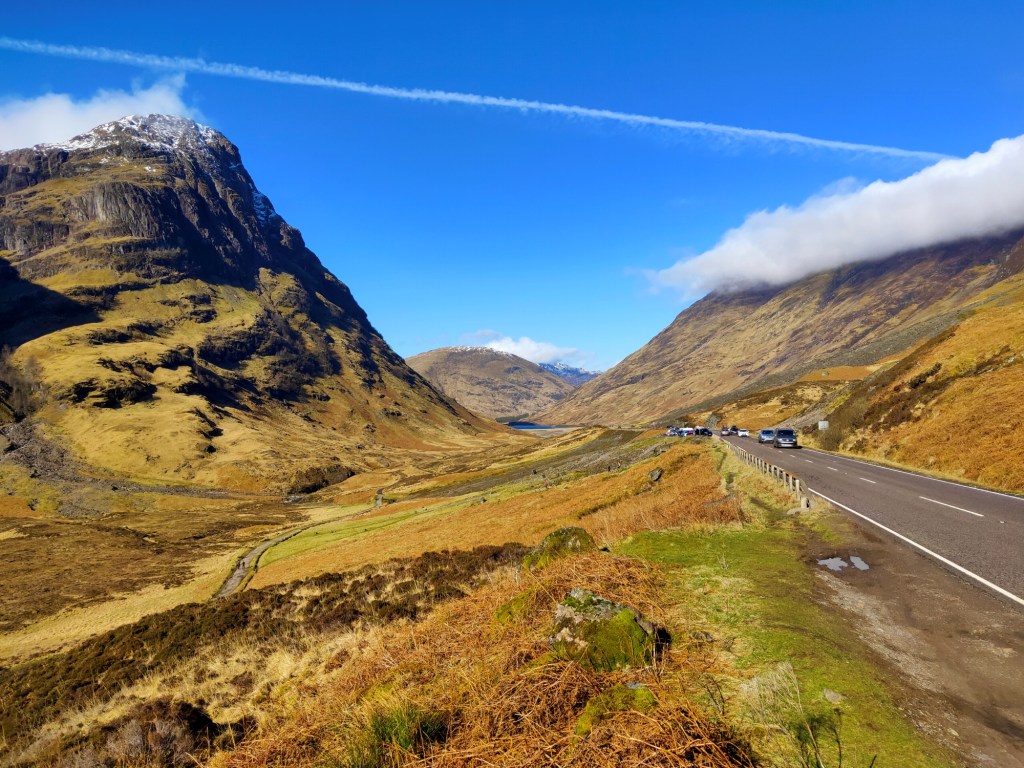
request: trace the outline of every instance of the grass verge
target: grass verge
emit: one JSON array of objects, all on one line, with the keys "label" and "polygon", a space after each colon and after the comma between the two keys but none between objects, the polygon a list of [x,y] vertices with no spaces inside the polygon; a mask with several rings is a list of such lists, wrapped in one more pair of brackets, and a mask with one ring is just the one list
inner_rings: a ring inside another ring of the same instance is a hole
[{"label": "grass verge", "polygon": [[785,515],[788,500],[773,486],[730,456],[722,467],[752,522],[741,528],[640,533],[618,547],[618,552],[665,567],[667,596],[677,607],[677,621],[688,623],[695,638],[713,639],[725,664],[716,688],[707,695],[721,707],[736,708],[753,736],[755,747],[765,764],[831,767],[885,765],[928,768],[953,764],[947,755],[921,737],[904,717],[886,684],[886,672],[877,665],[872,654],[840,616],[818,603],[819,583],[803,552],[810,541],[838,536],[822,514]]}]

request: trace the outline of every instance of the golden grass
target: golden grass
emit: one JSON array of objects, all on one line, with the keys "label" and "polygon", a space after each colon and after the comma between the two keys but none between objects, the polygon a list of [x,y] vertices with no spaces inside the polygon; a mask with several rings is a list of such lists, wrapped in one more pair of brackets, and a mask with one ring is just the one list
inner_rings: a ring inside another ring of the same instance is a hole
[{"label": "golden grass", "polygon": [[54,652],[74,645],[101,632],[134,622],[145,616],[189,602],[199,602],[209,599],[219,587],[238,556],[238,552],[205,558],[192,565],[193,576],[187,583],[172,587],[155,584],[93,604],[60,612],[43,618],[20,630],[0,635],[0,659],[8,660],[24,659],[34,655]]},{"label": "golden grass", "polygon": [[842,379],[831,378],[812,381],[803,381],[783,387],[766,390],[714,409],[695,415],[699,424],[713,414],[717,416],[720,424],[734,425],[753,431],[771,427],[829,401],[845,383]]},{"label": "golden grass", "polygon": [[[702,517],[710,520],[735,519],[735,513],[725,505],[705,507],[705,502],[716,495],[720,482],[711,458],[702,448],[686,443],[677,443],[667,452],[620,473],[603,473],[559,484],[537,477],[529,489],[504,498],[498,489],[437,505],[424,500],[386,506],[367,515],[366,533],[359,531],[357,522],[346,523],[351,529],[345,538],[280,559],[261,566],[249,586],[253,588],[332,571],[443,548],[469,549],[482,544],[500,544],[510,541],[536,541],[554,529],[567,525],[581,525],[603,542],[614,541],[634,531]],[[651,484],[646,475],[658,465],[666,471],[658,483]]]},{"label": "golden grass", "polygon": [[[894,424],[886,423],[890,417],[884,407],[875,422],[865,424],[847,437],[842,446],[856,453],[906,467],[924,469],[944,476],[1009,490],[1024,491],[1024,458],[1017,437],[1024,428],[1024,299],[1024,276],[1017,276],[998,284],[981,296],[969,315],[950,333],[908,356],[904,371],[888,387],[866,396],[867,405],[908,400],[907,413]],[[915,377],[924,377],[926,386],[914,386]]]},{"label": "golden grass", "polygon": [[817,383],[823,381],[844,381],[861,380],[877,370],[878,365],[866,365],[862,366],[836,366],[829,368],[815,370],[801,377],[798,381]]},{"label": "golden grass", "polygon": [[[189,366],[158,367],[165,353],[183,347],[198,349],[207,340],[251,328],[266,310],[267,302],[295,290],[295,276],[261,270],[259,291],[192,280],[121,290],[99,321],[60,330],[22,344],[14,356],[19,364],[31,359],[39,365],[41,381],[62,403],[39,414],[52,434],[82,462],[103,471],[153,483],[190,483],[206,487],[249,491],[286,490],[294,473],[341,459],[360,470],[429,461],[423,454],[441,451],[462,452],[529,442],[528,438],[479,422],[480,434],[453,423],[453,416],[436,403],[424,399],[386,369],[371,395],[357,366],[345,364],[338,374],[320,377],[309,400],[292,403],[252,401],[241,386],[236,393],[244,406],[217,411],[202,395],[182,393],[196,389]],[[156,389],[148,399],[114,408],[95,408],[89,396],[82,402],[68,402],[68,394],[85,381],[102,390],[138,384],[140,379]],[[104,285],[118,275],[88,264],[83,270],[66,269],[50,280],[56,290]],[[262,389],[272,357],[258,354],[241,361],[235,370],[221,370],[209,362],[205,366],[229,380],[242,375]],[[144,340],[99,344],[89,342],[100,331],[123,331],[136,323],[156,323],[159,333]],[[208,315],[201,323],[190,314],[193,305],[183,296],[206,296]],[[289,313],[300,338],[311,321],[297,311]],[[326,327],[340,348],[349,345],[347,330]],[[213,415],[223,433],[210,439],[207,421]],[[384,406],[402,413],[401,419],[381,415]]]}]

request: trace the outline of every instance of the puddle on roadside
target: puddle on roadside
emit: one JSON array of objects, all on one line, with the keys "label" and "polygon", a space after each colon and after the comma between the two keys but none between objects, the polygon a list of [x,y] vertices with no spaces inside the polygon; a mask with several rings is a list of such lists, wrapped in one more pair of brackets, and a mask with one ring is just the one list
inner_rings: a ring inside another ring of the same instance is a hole
[{"label": "puddle on roadside", "polygon": [[846,568],[851,566],[858,570],[864,571],[869,570],[870,566],[859,556],[849,556],[850,563],[841,557],[835,556],[834,557],[816,560],[818,564],[825,567],[829,570],[835,572],[840,572]]},{"label": "puddle on roadside", "polygon": [[839,557],[834,557],[830,558],[817,560],[818,564],[824,566],[830,570],[836,572],[841,571],[848,565],[845,560]]}]

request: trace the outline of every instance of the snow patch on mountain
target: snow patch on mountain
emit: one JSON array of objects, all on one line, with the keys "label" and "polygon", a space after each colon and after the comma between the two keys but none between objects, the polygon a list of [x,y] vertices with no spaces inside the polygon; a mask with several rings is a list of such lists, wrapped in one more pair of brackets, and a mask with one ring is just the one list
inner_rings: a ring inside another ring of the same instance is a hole
[{"label": "snow patch on mountain", "polygon": [[214,129],[189,119],[170,115],[153,114],[144,116],[132,115],[104,124],[64,142],[36,145],[40,149],[63,149],[68,151],[101,149],[124,142],[127,137],[151,148],[167,152],[183,150],[203,150],[213,144],[226,143],[225,137]]}]

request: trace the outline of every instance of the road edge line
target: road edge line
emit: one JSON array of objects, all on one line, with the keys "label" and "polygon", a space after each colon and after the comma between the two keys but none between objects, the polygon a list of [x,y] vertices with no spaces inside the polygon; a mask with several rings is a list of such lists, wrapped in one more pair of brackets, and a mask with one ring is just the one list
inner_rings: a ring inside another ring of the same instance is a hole
[{"label": "road edge line", "polygon": [[842,509],[859,517],[894,536],[933,558],[1016,603],[1024,608],[1024,599],[995,584],[905,536],[867,516],[839,502],[834,500],[815,490],[808,488],[809,492]]}]

